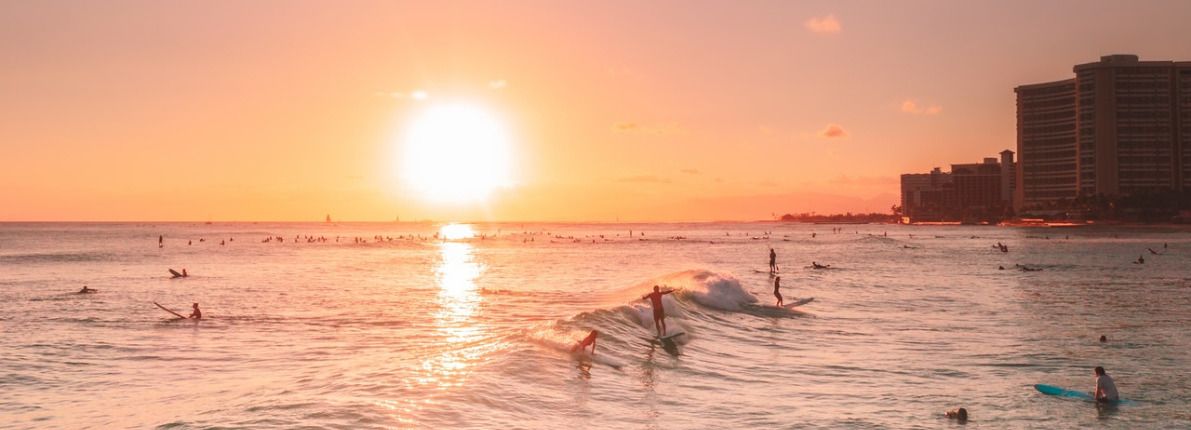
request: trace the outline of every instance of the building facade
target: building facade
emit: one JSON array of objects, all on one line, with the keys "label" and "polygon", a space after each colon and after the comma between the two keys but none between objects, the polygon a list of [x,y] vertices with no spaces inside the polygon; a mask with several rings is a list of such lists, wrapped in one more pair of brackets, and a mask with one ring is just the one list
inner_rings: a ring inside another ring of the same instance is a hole
[{"label": "building facade", "polygon": [[1098,62],[1076,65],[1074,79],[1016,87],[1019,155],[1018,190],[1013,203],[1016,209],[1053,207],[1078,198],[1095,198],[1191,191],[1191,76],[1191,62],[1141,61],[1134,55],[1103,56]]},{"label": "building facade", "polygon": [[950,172],[942,172],[940,168],[935,168],[930,173],[901,175],[902,213],[910,222],[929,221],[967,221],[993,219],[1003,216],[1011,206],[1016,184],[1013,151],[1006,150],[1001,153],[1001,158],[986,158],[980,163],[952,164]]}]

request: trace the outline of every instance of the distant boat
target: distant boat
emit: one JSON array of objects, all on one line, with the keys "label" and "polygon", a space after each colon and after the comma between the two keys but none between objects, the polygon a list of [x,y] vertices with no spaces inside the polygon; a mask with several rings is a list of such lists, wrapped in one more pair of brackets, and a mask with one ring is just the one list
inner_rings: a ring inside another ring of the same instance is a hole
[{"label": "distant boat", "polygon": [[332,220],[329,214],[327,214],[325,219],[325,223],[332,223]]}]

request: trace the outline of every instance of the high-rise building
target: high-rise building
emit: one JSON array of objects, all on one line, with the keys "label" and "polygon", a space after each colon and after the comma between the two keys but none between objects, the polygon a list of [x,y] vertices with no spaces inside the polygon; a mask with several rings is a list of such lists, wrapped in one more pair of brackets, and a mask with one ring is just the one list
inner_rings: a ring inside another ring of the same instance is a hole
[{"label": "high-rise building", "polygon": [[1015,208],[1036,207],[1082,196],[1121,196],[1191,190],[1191,62],[1141,61],[1134,55],[1108,55],[1095,62],[1074,66],[1075,79],[1017,87],[1018,153],[1018,193],[1015,197]]}]

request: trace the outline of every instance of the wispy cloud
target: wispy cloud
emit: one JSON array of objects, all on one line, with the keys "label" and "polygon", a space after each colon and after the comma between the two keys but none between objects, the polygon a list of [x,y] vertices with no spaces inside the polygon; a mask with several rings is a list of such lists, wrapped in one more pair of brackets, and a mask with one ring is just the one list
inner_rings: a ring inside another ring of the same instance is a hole
[{"label": "wispy cloud", "polygon": [[835,34],[840,33],[842,28],[840,22],[831,14],[821,17],[812,17],[804,22],[804,27],[808,30],[814,33],[825,34]]},{"label": "wispy cloud", "polygon": [[395,91],[389,92],[383,92],[379,91],[373,94],[380,97],[387,97],[395,99],[408,99],[418,101],[429,99],[429,94],[424,90],[417,89],[412,91],[406,92]]},{"label": "wispy cloud", "polygon": [[901,103],[900,112],[918,115],[936,115],[942,112],[942,107],[936,104],[920,105],[917,100],[911,99],[907,99]]},{"label": "wispy cloud", "polygon": [[828,124],[823,130],[819,132],[819,137],[830,139],[842,138],[846,138],[848,134],[840,125],[836,124]]},{"label": "wispy cloud", "polygon": [[493,80],[488,83],[488,88],[495,90],[501,90],[507,87],[508,85],[507,81],[501,79],[499,80]]},{"label": "wispy cloud", "polygon": [[653,183],[662,184],[671,182],[669,179],[660,177],[655,175],[637,175],[635,176],[630,176],[618,178],[617,177],[616,182],[625,183]]},{"label": "wispy cloud", "polygon": [[634,133],[660,135],[667,135],[684,133],[684,129],[679,125],[675,123],[644,124],[636,122],[622,122],[614,125],[613,129],[618,132],[623,133]]}]

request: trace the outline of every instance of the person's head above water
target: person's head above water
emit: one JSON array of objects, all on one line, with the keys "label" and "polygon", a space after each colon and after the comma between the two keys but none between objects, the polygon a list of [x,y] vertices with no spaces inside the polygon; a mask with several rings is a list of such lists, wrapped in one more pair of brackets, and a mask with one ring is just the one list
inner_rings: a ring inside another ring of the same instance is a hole
[{"label": "person's head above water", "polygon": [[1099,342],[1104,343],[1108,340],[1107,339],[1105,335],[1101,335],[1099,339]]},{"label": "person's head above water", "polygon": [[1105,369],[1102,367],[1099,366],[1095,367],[1094,371],[1097,376],[1102,376],[1106,374]]}]

